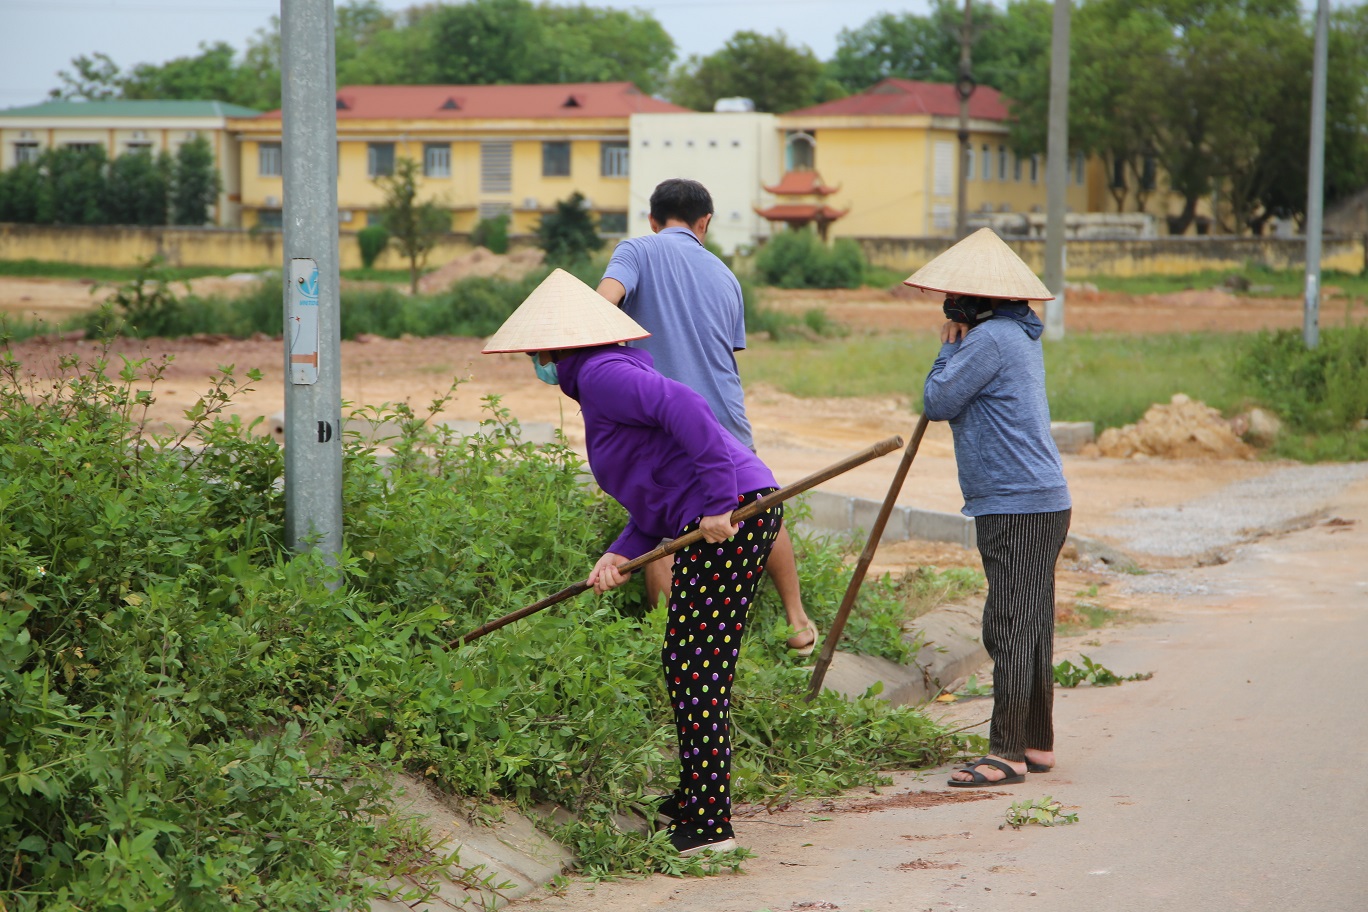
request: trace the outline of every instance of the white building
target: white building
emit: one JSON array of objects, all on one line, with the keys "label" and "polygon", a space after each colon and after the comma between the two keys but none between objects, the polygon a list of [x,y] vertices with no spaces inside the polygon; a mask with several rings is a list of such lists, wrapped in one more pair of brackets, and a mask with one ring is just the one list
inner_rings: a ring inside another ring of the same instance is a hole
[{"label": "white building", "polygon": [[660,182],[673,177],[697,180],[710,190],[716,208],[708,239],[729,254],[739,246],[749,246],[770,235],[770,224],[754,211],[772,204],[773,198],[763,186],[777,184],[782,172],[777,120],[773,114],[737,112],[733,113],[657,113],[633,114],[630,119],[631,157],[628,236],[649,234],[649,196]]}]

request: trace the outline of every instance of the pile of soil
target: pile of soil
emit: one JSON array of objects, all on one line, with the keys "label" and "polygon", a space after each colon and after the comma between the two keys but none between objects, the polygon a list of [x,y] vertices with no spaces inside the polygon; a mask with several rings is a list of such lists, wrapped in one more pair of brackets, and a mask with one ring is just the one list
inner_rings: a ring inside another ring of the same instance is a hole
[{"label": "pile of soil", "polygon": [[477,247],[470,252],[453,259],[419,279],[418,288],[421,293],[431,294],[445,291],[458,281],[474,277],[495,277],[514,280],[522,278],[543,264],[544,252],[535,248],[527,248],[516,250],[508,254],[497,254],[483,247]]},{"label": "pile of soil", "polygon": [[1170,403],[1152,405],[1139,422],[1119,428],[1110,428],[1102,432],[1094,446],[1098,455],[1119,458],[1152,457],[1171,459],[1205,458],[1226,459],[1254,459],[1256,452],[1238,436],[1230,423],[1221,417],[1218,411],[1179,392],[1173,396]]}]

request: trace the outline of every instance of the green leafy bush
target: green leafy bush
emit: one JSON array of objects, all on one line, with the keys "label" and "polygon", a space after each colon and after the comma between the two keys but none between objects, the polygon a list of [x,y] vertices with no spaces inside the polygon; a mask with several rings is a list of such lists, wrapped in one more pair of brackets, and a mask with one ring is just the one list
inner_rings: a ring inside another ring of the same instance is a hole
[{"label": "green leafy bush", "polygon": [[827,246],[810,227],[802,229],[782,231],[771,237],[755,256],[756,275],[763,283],[784,288],[856,288],[861,286],[867,265],[862,251],[855,241],[844,237]]},{"label": "green leafy bush", "polygon": [[547,263],[553,266],[565,266],[585,261],[604,245],[604,240],[599,234],[595,218],[587,208],[584,196],[577,191],[566,199],[557,202],[553,211],[542,217],[536,229],[537,244],[545,253]]},{"label": "green leafy bush", "polygon": [[1300,331],[1263,332],[1250,336],[1236,365],[1238,375],[1249,384],[1251,397],[1276,412],[1302,438],[1286,435],[1275,444],[1275,453],[1306,459],[1368,459],[1368,434],[1358,425],[1368,417],[1368,324],[1322,330],[1318,347],[1307,349]]},{"label": "green leafy bush", "polygon": [[509,244],[508,231],[510,220],[510,215],[503,213],[491,218],[483,218],[476,225],[472,233],[471,242],[477,246],[481,246],[497,254],[507,254]]},{"label": "green leafy bush", "polygon": [[[61,363],[54,386],[37,388],[8,356],[0,360],[0,858],[0,888],[10,909],[363,909],[387,882],[420,897],[438,873],[464,877],[458,859],[432,858],[425,835],[392,818],[391,777],[402,770],[460,794],[567,806],[578,821],[560,832],[594,871],[705,870],[671,855],[661,836],[625,835],[612,820],[668,788],[674,767],[668,709],[658,664],[663,612],[644,607],[640,585],[568,603],[463,646],[460,634],[581,579],[625,520],[620,507],[583,481],[584,465],[564,444],[536,447],[522,441],[516,421],[492,398],[481,435],[461,439],[437,422],[445,398],[418,414],[407,406],[358,412],[352,420],[398,429],[380,444],[349,432],[343,453],[348,542],[334,570],[315,556],[285,554],[281,451],[272,439],[221,415],[243,386],[225,372],[186,414],[186,430],[174,438],[147,438],[143,417],[166,364],[129,361],[111,378],[106,361]],[[736,694],[738,795],[751,800],[874,783],[883,768],[935,762],[956,748],[952,738],[917,714],[873,699],[801,701],[808,672],[789,663],[778,600],[767,590],[757,603]],[[851,645],[894,657],[904,654],[900,593],[887,581],[868,585],[849,629]],[[825,622],[848,577],[839,556],[799,537],[805,592]]]},{"label": "green leafy bush", "polygon": [[383,224],[367,225],[358,231],[356,237],[362,261],[363,268],[367,270],[372,269],[379,256],[383,253],[389,242],[390,238],[389,232]]}]

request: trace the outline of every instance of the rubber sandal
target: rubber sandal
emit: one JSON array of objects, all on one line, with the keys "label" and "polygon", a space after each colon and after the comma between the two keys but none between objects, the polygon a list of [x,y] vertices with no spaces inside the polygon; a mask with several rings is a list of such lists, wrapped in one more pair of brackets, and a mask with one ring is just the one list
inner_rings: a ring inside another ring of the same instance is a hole
[{"label": "rubber sandal", "polygon": [[[1024,782],[1026,778],[1025,774],[1018,773],[1006,762],[985,756],[974,761],[957,771],[969,772],[973,779],[964,781],[953,779],[948,780],[948,786],[965,788],[988,787],[1016,784]],[[990,780],[977,770],[978,766],[989,766],[995,768],[1004,773],[1004,778],[996,780]]]},{"label": "rubber sandal", "polygon": [[[797,631],[794,636],[789,638],[786,642],[789,648],[795,651],[797,655],[806,657],[812,655],[815,650],[820,634],[814,622],[809,620],[808,624],[801,630]],[[812,639],[806,646],[798,647],[793,645],[791,640],[809,631],[812,633]]]}]

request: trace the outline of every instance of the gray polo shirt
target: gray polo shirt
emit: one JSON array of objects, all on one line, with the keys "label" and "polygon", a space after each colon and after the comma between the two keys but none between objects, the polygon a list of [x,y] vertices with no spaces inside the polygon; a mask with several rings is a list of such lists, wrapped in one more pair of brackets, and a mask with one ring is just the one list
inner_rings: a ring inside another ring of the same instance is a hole
[{"label": "gray polo shirt", "polygon": [[658,372],[695,390],[705,399],[720,422],[744,445],[753,449],[753,434],[745,413],[744,395],[733,351],[745,349],[744,302],[739,282],[724,263],[704,247],[690,229],[670,226],[657,234],[623,240],[615,249],[603,277],[619,281],[627,291],[621,309],[653,335],[628,344],[649,351]]}]

